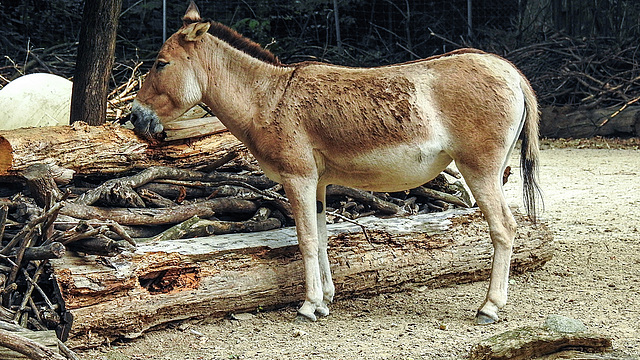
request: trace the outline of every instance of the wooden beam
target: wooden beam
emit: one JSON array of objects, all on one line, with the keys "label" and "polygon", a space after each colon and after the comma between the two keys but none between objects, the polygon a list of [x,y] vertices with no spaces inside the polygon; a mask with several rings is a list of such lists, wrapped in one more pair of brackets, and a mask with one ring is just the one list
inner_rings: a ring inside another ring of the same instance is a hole
[{"label": "wooden beam", "polygon": [[[86,347],[121,338],[135,338],[150,328],[174,321],[197,317],[221,317],[232,312],[244,312],[298,302],[303,298],[304,283],[302,261],[298,251],[294,227],[258,233],[236,234],[139,244],[135,253],[124,253],[109,260],[109,265],[95,256],[82,257],[69,255],[51,262],[67,308],[75,316],[69,339],[73,347]],[[330,244],[330,257],[338,299],[401,291],[419,286],[438,287],[488,278],[492,251],[486,224],[477,210],[457,210],[447,212],[381,220],[374,217],[357,220],[367,229],[367,237],[360,226],[347,223],[329,224]],[[514,273],[538,269],[552,257],[551,233],[544,224],[533,225],[518,217],[520,225],[512,264]]]}]

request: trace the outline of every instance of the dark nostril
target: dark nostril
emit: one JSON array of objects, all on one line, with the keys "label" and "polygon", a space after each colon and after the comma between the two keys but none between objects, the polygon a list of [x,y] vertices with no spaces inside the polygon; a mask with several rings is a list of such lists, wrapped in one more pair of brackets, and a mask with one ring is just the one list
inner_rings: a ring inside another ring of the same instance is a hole
[{"label": "dark nostril", "polygon": [[138,118],[137,114],[133,113],[131,113],[130,116],[129,121],[130,119],[131,123],[135,125],[135,124],[138,119]]}]

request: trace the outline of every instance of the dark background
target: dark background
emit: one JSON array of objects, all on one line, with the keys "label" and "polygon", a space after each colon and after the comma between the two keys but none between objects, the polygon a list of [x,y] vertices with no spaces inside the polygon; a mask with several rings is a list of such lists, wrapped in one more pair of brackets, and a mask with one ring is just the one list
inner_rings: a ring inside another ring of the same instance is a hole
[{"label": "dark background", "polygon": [[[467,46],[476,47],[502,55],[516,63],[531,80],[543,104],[582,104],[588,96],[622,84],[619,94],[598,105],[613,105],[625,103],[636,91],[640,29],[640,2],[636,0],[396,0],[252,0],[228,1],[198,0],[198,5],[203,16],[226,24],[265,46],[286,63],[308,60],[323,61],[352,66],[376,66],[422,58]],[[50,72],[71,78],[75,64],[75,49],[79,30],[82,8],[82,0],[0,0],[0,85],[24,73]],[[135,63],[145,62],[139,71],[146,72],[162,42],[162,0],[124,0],[120,17],[112,86],[122,83],[131,76]],[[167,0],[167,31],[170,35],[181,26],[180,20],[189,2]],[[468,6],[469,2],[472,10],[469,19]],[[339,15],[337,24],[335,14],[336,9]],[[341,36],[338,42],[338,28]]]}]

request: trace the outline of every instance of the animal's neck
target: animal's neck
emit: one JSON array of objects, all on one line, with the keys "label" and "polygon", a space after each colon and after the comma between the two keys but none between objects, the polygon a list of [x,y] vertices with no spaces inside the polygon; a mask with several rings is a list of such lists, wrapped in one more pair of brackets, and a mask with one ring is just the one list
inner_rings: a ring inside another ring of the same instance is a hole
[{"label": "animal's neck", "polygon": [[279,100],[290,76],[291,68],[273,65],[254,58],[240,51],[217,39],[212,39],[216,44],[217,49],[208,54],[211,58],[209,63],[214,65],[212,72],[206,81],[208,83],[203,100],[214,112],[219,119],[238,137],[242,140],[258,120],[264,117],[260,115],[272,110]]}]

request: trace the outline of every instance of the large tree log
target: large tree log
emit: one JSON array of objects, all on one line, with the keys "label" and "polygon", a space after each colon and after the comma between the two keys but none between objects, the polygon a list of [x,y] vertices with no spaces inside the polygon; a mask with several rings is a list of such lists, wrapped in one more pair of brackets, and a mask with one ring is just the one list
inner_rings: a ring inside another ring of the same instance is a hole
[{"label": "large tree log", "polygon": [[[73,346],[91,346],[118,338],[133,338],[150,328],[173,321],[196,317],[223,316],[231,312],[251,311],[261,307],[268,307],[296,302],[303,298],[304,283],[302,261],[298,251],[294,228],[286,228],[266,232],[228,235],[140,244],[133,254],[124,253],[107,261],[94,256],[80,257],[68,256],[51,262],[68,310],[75,316],[69,339]],[[330,260],[339,298],[400,291],[420,286],[435,287],[487,279],[490,267],[492,250],[486,224],[479,212],[472,210],[449,212],[383,220],[373,217],[358,220],[367,228],[368,241],[360,226],[347,223],[329,225],[330,241]],[[544,224],[532,225],[519,216],[520,225],[512,265],[515,273],[539,268],[552,257],[551,234]]]},{"label": "large tree log", "polygon": [[169,165],[177,167],[192,167],[205,166],[225,156],[230,152],[243,151],[244,147],[231,133],[224,132],[195,139],[156,144],[150,144],[136,136],[132,131],[115,124],[109,124],[101,126],[92,126],[79,122],[69,126],[18,129],[0,132],[0,176],[17,175],[32,164],[43,163],[53,163],[61,167],[73,170],[82,174],[115,174],[138,168],[145,168],[155,165]]},{"label": "large tree log", "polygon": [[541,136],[555,138],[586,138],[596,136],[640,136],[640,106],[631,106],[620,112],[620,107],[601,109],[589,109],[583,108],[566,106],[568,107],[549,107],[542,109],[540,129]]}]

